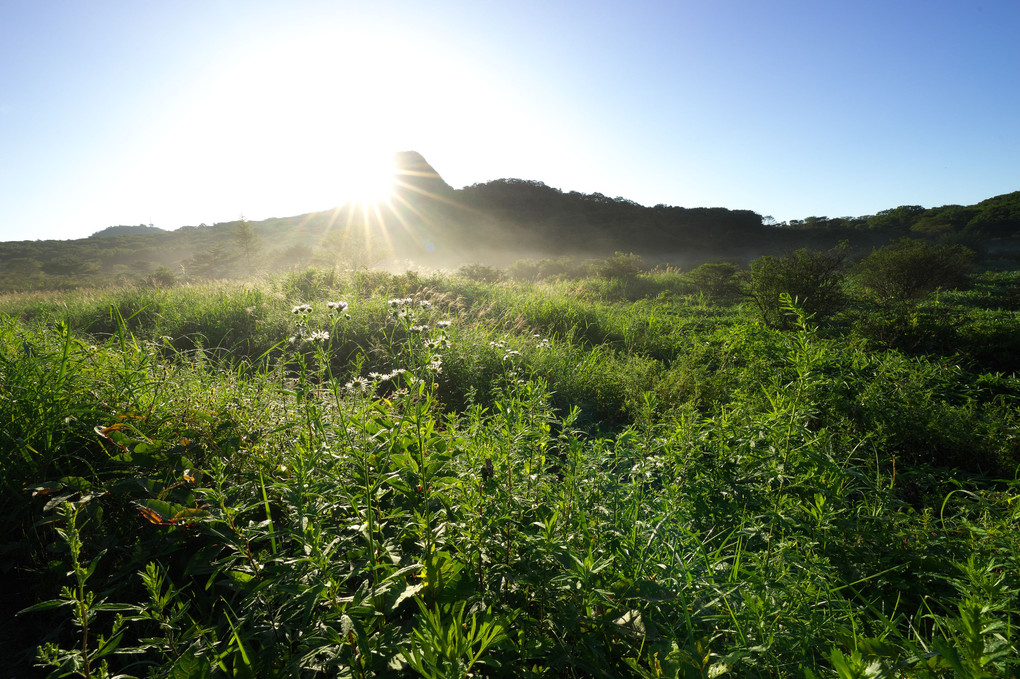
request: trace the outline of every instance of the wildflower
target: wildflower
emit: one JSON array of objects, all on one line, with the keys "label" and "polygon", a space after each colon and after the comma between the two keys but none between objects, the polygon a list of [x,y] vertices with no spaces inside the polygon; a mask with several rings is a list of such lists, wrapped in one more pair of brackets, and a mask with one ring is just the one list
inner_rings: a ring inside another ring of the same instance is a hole
[{"label": "wildflower", "polygon": [[429,326],[425,324],[422,325],[412,326],[409,329],[410,332],[415,333],[421,333],[428,330]]},{"label": "wildflower", "polygon": [[452,322],[453,321],[447,320],[442,320],[437,322],[437,327],[442,328],[447,328],[451,326]]},{"label": "wildflower", "polygon": [[371,384],[368,379],[359,376],[346,383],[345,387],[350,392],[364,393],[368,391],[371,386]]},{"label": "wildflower", "polygon": [[348,303],[345,301],[337,301],[333,302],[327,302],[327,307],[331,310],[337,312],[338,314],[346,311],[348,307]]},{"label": "wildflower", "polygon": [[330,336],[328,331],[321,330],[319,331],[313,331],[309,338],[312,342],[320,341],[324,342],[329,340]]},{"label": "wildflower", "polygon": [[297,305],[292,308],[292,314],[298,315],[299,314],[306,314],[311,312],[312,308],[309,304],[302,304],[301,305]]},{"label": "wildflower", "polygon": [[432,308],[432,304],[430,301],[426,300],[420,300],[419,304],[421,308],[426,309]]}]

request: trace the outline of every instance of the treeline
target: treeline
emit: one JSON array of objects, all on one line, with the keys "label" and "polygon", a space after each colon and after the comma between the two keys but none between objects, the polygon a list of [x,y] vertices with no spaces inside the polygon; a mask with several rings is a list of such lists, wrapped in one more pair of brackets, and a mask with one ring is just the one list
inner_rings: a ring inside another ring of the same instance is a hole
[{"label": "treeline", "polygon": [[861,255],[907,236],[936,243],[965,245],[981,256],[1015,256],[1020,250],[1020,191],[995,197],[970,206],[950,205],[927,209],[917,206],[901,206],[863,217],[810,217],[781,224],[752,211],[721,208],[687,208],[660,204],[648,208],[626,198],[562,191],[533,180],[503,179],[452,190],[419,155],[418,163],[388,203],[370,206],[354,205],[292,217],[183,227],[171,232],[145,225],[109,227],[84,239],[65,241],[24,241],[0,243],[0,291],[71,288],[88,285],[147,281],[161,285],[183,280],[226,279],[318,265],[354,269],[369,267],[454,269],[470,262],[505,267],[520,259],[611,257],[617,251],[637,253],[653,264],[673,264],[689,270],[707,261],[724,259],[746,265],[763,255],[777,255],[803,248],[828,250],[845,241],[853,252]]},{"label": "treeline", "polygon": [[793,229],[847,230],[858,231],[865,230],[895,232],[908,232],[925,236],[945,236],[951,234],[967,234],[988,239],[1014,238],[1020,228],[1020,191],[993,197],[970,206],[950,205],[928,208],[916,205],[905,205],[881,211],[874,215],[836,218],[811,216],[801,220],[793,220],[781,226]]},{"label": "treeline", "polygon": [[600,193],[564,192],[538,181],[514,179],[501,179],[467,187],[456,193],[459,203],[475,213],[485,215],[480,221],[481,235],[488,239],[524,242],[552,255],[575,254],[605,255],[623,249],[647,255],[715,252],[739,244],[766,244],[769,231],[763,225],[761,215],[749,210],[731,210],[724,208],[687,208],[664,205],[646,207],[623,197],[611,198]]}]

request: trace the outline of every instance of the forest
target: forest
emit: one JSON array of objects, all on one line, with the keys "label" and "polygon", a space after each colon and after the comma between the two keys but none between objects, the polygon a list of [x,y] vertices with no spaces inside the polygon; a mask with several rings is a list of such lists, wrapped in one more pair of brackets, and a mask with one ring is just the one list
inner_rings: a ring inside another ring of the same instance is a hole
[{"label": "forest", "polygon": [[[64,274],[75,288],[29,289],[0,295],[0,569],[4,574],[0,635],[9,675],[93,677],[1016,677],[1020,590],[1020,380],[1020,263],[990,246],[999,238],[978,211],[932,237],[913,210],[897,213],[896,240],[867,248],[847,235],[885,229],[860,224],[768,227],[777,233],[836,233],[835,239],[742,260],[720,258],[685,268],[629,253],[463,264],[453,271],[394,272],[333,263],[227,279],[152,275],[81,286],[88,274]],[[523,189],[559,204],[652,216],[677,210],[565,195],[529,182]],[[515,181],[463,190],[479,210],[514,212]],[[253,247],[261,225],[221,228],[240,266],[270,255]],[[101,253],[174,238],[145,230],[77,241]],[[184,232],[208,248],[217,227]],[[538,210],[512,219],[537,220]]]}]

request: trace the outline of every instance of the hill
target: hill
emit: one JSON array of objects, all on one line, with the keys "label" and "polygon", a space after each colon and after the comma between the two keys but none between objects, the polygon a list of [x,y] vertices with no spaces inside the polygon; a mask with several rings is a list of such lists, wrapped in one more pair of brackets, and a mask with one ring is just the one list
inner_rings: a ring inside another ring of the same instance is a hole
[{"label": "hill", "polygon": [[768,223],[757,212],[714,207],[644,206],[622,197],[563,191],[534,180],[503,178],[454,190],[421,154],[410,151],[396,154],[393,194],[386,201],[369,205],[353,203],[330,210],[255,222],[237,221],[164,230],[145,225],[108,227],[85,239],[66,241],[23,241],[0,243],[0,290],[71,287],[83,284],[153,277],[199,279],[220,278],[313,265],[345,267],[454,268],[472,262],[505,267],[517,260],[563,257],[604,258],[618,251],[637,253],[650,262],[688,267],[719,258],[745,264],[758,256],[806,247],[824,250],[846,240],[858,253],[906,236],[961,243],[985,255],[1014,256],[1020,251],[1020,192],[993,197],[971,206],[949,205],[927,209],[920,206],[901,206],[861,217],[811,217],[780,224]]},{"label": "hill", "polygon": [[140,224],[136,226],[128,226],[124,225],[108,227],[92,234],[89,238],[116,236],[116,235],[135,234],[160,233],[165,233],[165,230],[149,225]]}]

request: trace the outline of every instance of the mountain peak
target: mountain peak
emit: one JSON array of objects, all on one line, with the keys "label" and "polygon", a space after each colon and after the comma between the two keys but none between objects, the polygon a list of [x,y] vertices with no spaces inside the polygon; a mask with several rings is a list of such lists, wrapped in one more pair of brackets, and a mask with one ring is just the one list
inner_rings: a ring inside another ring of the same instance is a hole
[{"label": "mountain peak", "polygon": [[421,154],[415,151],[402,151],[394,154],[393,160],[395,184],[397,192],[406,192],[428,196],[444,195],[453,191],[452,187],[444,181],[437,171],[431,166]]}]

